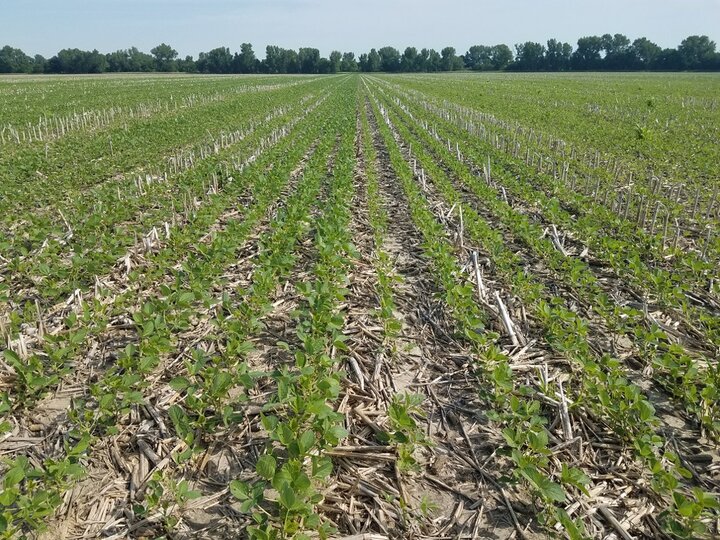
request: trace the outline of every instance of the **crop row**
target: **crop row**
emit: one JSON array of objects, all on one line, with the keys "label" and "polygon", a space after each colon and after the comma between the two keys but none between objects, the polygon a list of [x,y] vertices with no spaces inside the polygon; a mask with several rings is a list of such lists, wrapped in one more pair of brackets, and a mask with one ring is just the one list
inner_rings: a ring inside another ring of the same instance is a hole
[{"label": "crop row", "polygon": [[[273,130],[257,140],[253,139],[247,142],[258,145],[254,148],[235,148],[233,153],[221,155],[210,164],[193,172],[197,181],[205,181],[220,174],[225,180],[224,189],[209,195],[202,206],[193,206],[183,219],[173,220],[164,239],[154,238],[150,244],[151,251],[141,250],[137,244],[119,261],[120,269],[115,261],[108,268],[111,273],[103,277],[99,274],[95,275],[95,286],[84,295],[79,292],[73,293],[70,303],[47,310],[53,317],[45,316],[45,309],[36,304],[34,321],[31,317],[32,309],[22,317],[16,312],[11,313],[11,325],[6,329],[8,340],[24,361],[16,366],[17,386],[10,396],[23,405],[33,401],[43,392],[57,383],[60,377],[72,369],[74,356],[81,344],[105,329],[107,324],[120,314],[128,301],[131,305],[137,301],[136,294],[152,285],[158,273],[172,267],[203,234],[203,229],[217,220],[228,207],[253,196],[253,188],[245,182],[244,169],[280,140],[286,137],[298,121],[304,119],[320,104],[321,100],[307,108],[303,116],[293,118],[288,124],[281,126],[270,125],[266,128]],[[66,320],[62,314],[68,312],[68,305],[82,313],[79,321],[76,315]],[[232,182],[229,172],[239,177]],[[126,290],[128,278],[132,285]],[[16,331],[21,332],[10,342]]]},{"label": "crop row", "polygon": [[[636,342],[635,354],[652,365],[661,384],[669,389],[712,434],[717,432],[715,405],[717,392],[716,376],[713,369],[706,368],[709,362],[706,358],[695,359],[682,347],[670,341],[668,335],[661,331],[657,324],[649,327],[641,311],[616,305],[612,297],[613,291],[607,289],[586,264],[560,252],[554,242],[543,235],[543,227],[530,221],[527,216],[511,207],[502,197],[500,191],[479,178],[459,162],[455,151],[448,151],[442,141],[435,140],[415,123],[414,130],[425,144],[431,145],[438,160],[447,165],[462,182],[488,210],[494,220],[509,230],[563,279],[573,292],[604,319],[612,333],[624,334]],[[525,203],[538,194],[523,192],[523,184],[512,180],[512,175],[504,174],[502,169],[495,167],[493,173],[495,180],[515,193],[521,192]]]},{"label": "crop row", "polygon": [[[111,435],[118,419],[144,401],[142,391],[146,386],[149,374],[156,370],[161,360],[173,347],[173,335],[187,326],[190,316],[198,307],[197,302],[211,302],[207,288],[209,276],[202,272],[221,272],[221,258],[232,261],[232,254],[251,230],[253,223],[263,215],[287,178],[289,172],[307,147],[296,143],[292,138],[259,159],[242,174],[252,176],[254,185],[251,189],[255,203],[248,208],[241,221],[233,220],[223,234],[216,235],[208,247],[199,249],[211,258],[202,258],[202,264],[189,264],[185,275],[189,282],[175,280],[175,285],[164,286],[160,297],[148,299],[133,316],[138,342],[125,348],[115,364],[92,386],[89,394],[75,402],[70,417],[74,425],[69,431],[68,448],[75,447],[60,460],[66,466],[73,465],[71,473],[48,477],[50,462],[46,460],[41,467],[30,467],[19,457],[12,470],[22,469],[25,475],[36,476],[42,480],[25,484],[22,477],[5,491],[14,500],[5,506],[5,517],[17,527],[37,527],[42,517],[51,513],[60,493],[69,486],[66,482],[76,480],[79,473],[77,461],[96,445],[95,438]],[[313,131],[320,130],[305,119],[301,140],[307,141]],[[263,175],[263,167],[274,164],[267,176]],[[180,418],[173,412],[168,412],[173,423]],[[323,109],[327,115],[332,105],[325,104]],[[82,441],[81,450],[73,442]],[[322,113],[312,119],[322,118]]]},{"label": "crop row", "polygon": [[[494,231],[460,196],[435,160],[439,152],[435,148],[434,155],[427,153],[422,147],[432,143],[419,141],[406,128],[396,124],[399,135],[411,143],[418,161],[448,202],[463,207],[464,229],[470,238],[480,243],[497,268],[510,283],[514,292],[544,325],[549,345],[577,366],[578,388],[572,410],[582,406],[597,418],[611,425],[621,438],[626,438],[635,448],[638,456],[647,463],[654,476],[653,486],[661,494],[672,495],[672,504],[664,518],[666,526],[677,531],[705,530],[699,518],[711,515],[716,503],[701,491],[696,490],[689,494],[681,487],[682,478],[690,473],[681,466],[679,456],[671,451],[663,450],[663,442],[651,426],[657,423],[652,406],[637,388],[628,383],[625,375],[617,362],[605,356],[599,357],[587,346],[587,323],[566,307],[563,299],[550,297],[540,284],[525,272],[519,270],[517,256],[504,247],[502,235]],[[387,111],[383,109],[387,123],[391,121]]]},{"label": "crop row", "polygon": [[[74,290],[92,284],[93,276],[103,275],[134,245],[138,246],[138,238],[152,233],[154,227],[161,230],[182,223],[202,199],[222,189],[223,185],[232,181],[222,160],[232,160],[233,152],[240,150],[240,155],[257,145],[257,151],[262,151],[268,134],[278,130],[282,132],[306,101],[302,100],[293,106],[287,105],[265,113],[261,127],[261,119],[248,122],[248,127],[227,136],[223,136],[207,151],[201,152],[201,158],[173,166],[174,174],[160,171],[139,183],[126,187],[122,193],[114,186],[109,185],[97,193],[94,200],[79,198],[64,217],[66,229],[53,240],[47,229],[39,224],[36,229],[40,237],[46,235],[42,245],[32,253],[17,253],[5,263],[4,273],[7,281],[3,286],[6,290],[13,284],[15,304],[22,304],[23,289],[34,289],[42,284],[44,302],[50,301]],[[7,240],[18,249],[23,249],[21,236]]]},{"label": "crop row", "polygon": [[[167,96],[167,99],[157,99],[147,102],[139,102],[124,106],[114,105],[99,109],[84,109],[80,112],[74,111],[65,115],[48,116],[40,112],[37,122],[31,121],[24,125],[8,123],[0,127],[0,144],[30,144],[36,142],[46,143],[59,139],[72,132],[95,132],[118,122],[131,122],[136,119],[149,118],[159,113],[167,113],[215,102],[223,101],[236,94],[275,90],[308,82],[308,80],[285,82],[272,82],[259,79],[253,84],[233,85],[224,92],[219,92],[212,87],[206,87],[212,92],[200,93],[178,94],[178,86],[173,87],[173,93]],[[43,109],[54,104],[42,103]]]},{"label": "crop row", "polygon": [[[114,183],[121,188],[130,184],[136,175],[169,168],[167,162],[179,151],[210,143],[242,126],[258,111],[267,110],[268,105],[281,106],[283,97],[307,95],[323,85],[315,83],[262,93],[238,94],[223,102],[210,103],[193,109],[182,109],[168,114],[116,126],[102,134],[79,134],[43,147],[25,149],[0,156],[0,176],[6,179],[2,186],[2,208],[12,215],[3,217],[3,223],[12,224],[17,220],[14,210],[21,216],[30,208],[46,207],[59,201],[71,202],[79,193],[103,184]],[[56,212],[50,216],[40,216],[62,226],[61,218]],[[33,236],[31,231],[29,239],[35,242],[43,240]]]},{"label": "crop row", "polygon": [[494,153],[500,150],[516,159],[524,157],[525,164],[536,168],[536,173],[552,177],[552,182],[556,187],[554,193],[574,209],[578,203],[571,198],[577,189],[580,203],[599,207],[609,219],[613,227],[624,229],[644,244],[649,244],[648,252],[659,252],[662,259],[669,251],[675,255],[690,250],[697,260],[715,260],[718,238],[713,232],[717,224],[717,213],[720,209],[717,191],[700,184],[694,190],[676,182],[665,183],[653,176],[648,183],[641,177],[623,177],[616,163],[609,171],[601,167],[595,156],[591,156],[589,165],[584,157],[575,155],[574,149],[567,152],[565,142],[545,138],[516,124],[504,122],[487,113],[483,113],[445,101],[431,101],[428,96],[392,86],[418,101],[424,108],[476,138],[482,139],[494,148]]},{"label": "crop row", "polygon": [[717,136],[717,108],[712,100],[700,98],[703,93],[709,98],[713,87],[712,79],[701,77],[678,78],[672,81],[618,74],[612,77],[562,77],[562,86],[552,77],[525,77],[514,80],[495,77],[491,85],[482,79],[470,80],[466,77],[440,81],[431,79],[395,80],[407,88],[412,88],[450,104],[479,112],[499,125],[503,124],[513,133],[535,140],[543,153],[559,150],[564,156],[571,156],[592,169],[605,168],[609,179],[632,176],[631,184],[644,185],[656,175],[667,181],[671,190],[683,183],[683,200],[691,209],[697,187],[701,188],[701,197],[708,201],[707,182],[717,177],[717,166],[713,157],[713,141]]},{"label": "crop row", "polygon": [[443,291],[443,299],[464,338],[473,346],[478,359],[478,376],[482,384],[487,385],[487,395],[493,410],[491,418],[500,425],[511,448],[510,458],[514,466],[514,477],[543,502],[541,520],[551,527],[559,522],[576,536],[581,534],[582,524],[574,522],[560,504],[566,500],[566,490],[574,491],[582,488],[586,480],[584,473],[572,467],[557,467],[548,457],[549,434],[547,426],[551,424],[543,414],[541,402],[527,396],[527,390],[514,382],[509,358],[494,341],[492,333],[486,331],[487,315],[478,304],[473,286],[464,278],[452,244],[444,227],[436,218],[395,138],[389,119],[377,103],[372,103],[378,130],[389,156],[390,162],[407,199],[413,221],[426,241],[423,250],[431,262],[439,288]]}]

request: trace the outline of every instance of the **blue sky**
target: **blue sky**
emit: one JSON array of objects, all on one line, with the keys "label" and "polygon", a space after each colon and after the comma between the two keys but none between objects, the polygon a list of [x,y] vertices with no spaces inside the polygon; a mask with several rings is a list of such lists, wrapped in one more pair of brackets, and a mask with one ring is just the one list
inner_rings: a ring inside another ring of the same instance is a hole
[{"label": "blue sky", "polygon": [[241,42],[250,42],[261,59],[267,43],[292,48],[307,46],[319,48],[324,56],[334,49],[359,53],[389,44],[401,49],[409,45],[439,49],[450,44],[463,54],[472,44],[513,44],[526,41],[545,41],[552,37],[575,44],[579,36],[621,32],[632,39],[643,35],[664,47],[673,47],[690,34],[705,34],[720,42],[720,0],[446,0],[359,0],[354,2],[339,0],[0,0],[0,45],[9,44],[32,54],[52,55],[62,48],[100,49],[101,53],[134,46],[147,51],[161,42],[169,43],[184,57],[222,45],[238,51]]}]

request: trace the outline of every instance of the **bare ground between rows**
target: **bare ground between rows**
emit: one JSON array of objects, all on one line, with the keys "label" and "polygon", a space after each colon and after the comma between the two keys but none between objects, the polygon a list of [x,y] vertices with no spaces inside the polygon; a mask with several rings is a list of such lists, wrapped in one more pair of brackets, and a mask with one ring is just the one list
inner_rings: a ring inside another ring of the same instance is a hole
[{"label": "bare ground between rows", "polygon": [[[588,253],[589,247],[586,242],[576,239],[573,233],[560,230],[569,256],[576,256],[587,263],[588,270],[594,274],[599,285],[606,294],[620,305],[629,305],[642,311],[649,309],[648,324],[655,322],[670,335],[671,339],[682,344],[695,353],[712,357],[718,354],[717,348],[705,338],[702,332],[690,324],[682,314],[672,309],[673,317],[659,305],[648,302],[647,295],[628,283],[626,279],[618,275],[610,265]],[[554,225],[547,220],[541,209],[518,196],[511,189],[506,192],[508,202],[513,210],[528,217],[530,222],[540,226],[548,233]],[[461,156],[460,163],[478,178],[484,177],[484,172],[480,166],[468,157]],[[412,132],[417,132],[417,125],[409,123],[403,116],[403,122]],[[458,181],[464,194],[472,194],[471,190]],[[427,149],[441,164],[443,160],[431,149]],[[455,177],[443,164],[444,169],[450,178]],[[501,185],[497,184],[494,188],[499,192]],[[539,190],[544,191],[541,186],[534,185]],[[532,177],[527,180],[532,183]]]},{"label": "bare ground between rows", "polygon": [[[704,232],[699,228],[693,227],[697,224],[696,220],[688,222],[689,227],[686,232],[691,233],[687,236],[683,235],[681,241],[685,243],[694,240],[695,242],[703,240]],[[460,116],[453,121],[458,127],[462,127],[458,121],[464,117],[472,124],[477,121],[477,118],[473,118],[473,114],[478,112],[467,108],[461,107],[456,104],[452,104],[452,107],[455,107],[455,113]],[[591,163],[590,169],[595,169],[601,165],[606,165],[605,170],[614,177],[618,178],[616,169],[618,162],[616,159],[613,161],[614,165],[611,170],[609,167],[611,161],[609,158],[608,161],[597,164]],[[577,215],[580,209],[565,200],[559,200],[560,205],[569,213]],[[489,131],[492,131],[498,127],[505,132],[509,132],[509,138],[505,140],[515,140],[516,137],[513,129],[497,124]],[[669,260],[660,257],[653,259],[654,263],[671,270],[671,266],[668,265]],[[401,90],[399,86],[395,86],[395,91],[399,92],[404,95],[406,99],[413,100],[418,100],[417,95],[413,98],[411,93],[406,90]],[[583,156],[578,155],[575,159],[578,163],[584,163],[582,169],[588,169],[587,164],[588,160],[587,155],[583,154]],[[503,151],[518,161],[517,151],[512,151],[506,146]],[[651,170],[647,170],[647,178],[655,178],[655,173]],[[541,155],[533,151],[530,166],[534,163],[535,157]],[[537,189],[547,192],[547,188],[533,183]],[[686,199],[682,201],[692,206],[695,200]],[[686,196],[693,192],[689,190],[684,190],[681,195]],[[424,96],[424,100],[427,102],[429,98],[421,92],[415,91],[419,94]],[[711,299],[712,303],[717,307],[717,299]],[[596,153],[591,150],[589,155],[592,156]],[[563,153],[563,161],[568,157]],[[632,185],[632,175],[629,181]],[[547,162],[555,161],[551,158]],[[682,247],[691,247],[689,244]],[[472,137],[476,135],[470,132]],[[711,201],[706,201],[708,205]],[[605,202],[602,206],[607,206]],[[624,189],[621,186],[620,190]],[[481,124],[484,122],[480,120]]]},{"label": "bare ground between rows", "polygon": [[[708,342],[701,331],[693,326],[677,309],[662,307],[649,301],[644,294],[635,287],[628,285],[623,278],[617,276],[615,270],[608,263],[589,254],[586,258],[589,265],[593,266],[592,270],[612,281],[618,290],[625,292],[630,296],[627,301],[630,305],[640,303],[639,309],[648,309],[668,320],[658,324],[665,330],[680,340],[684,340],[687,345],[697,348],[698,352],[716,357],[718,353],[717,347]],[[694,286],[692,294],[688,295],[688,300],[698,308],[705,310],[710,316],[718,316],[720,305],[718,301],[706,287]],[[664,270],[672,273],[674,269],[674,257],[654,256],[646,261],[650,267]],[[576,222],[583,214],[578,207],[569,206],[565,200],[555,198],[569,215]],[[551,192],[531,175],[525,180],[548,197],[555,197]],[[588,247],[587,242],[574,238],[570,232],[568,238],[575,248],[575,254],[579,254]],[[482,172],[475,163],[466,160],[476,175],[481,176]],[[509,199],[513,199],[522,206],[527,204],[508,193]],[[540,211],[529,215],[545,219]],[[676,325],[683,325],[679,333]],[[613,230],[610,235],[616,235],[618,230]],[[664,312],[673,312],[673,318]],[[645,251],[641,255],[646,256],[651,252]],[[543,226],[547,227],[552,225],[546,222]],[[681,245],[680,248],[689,248],[690,246]],[[687,241],[686,237],[682,236],[682,241]]]},{"label": "bare ground between rows", "polygon": [[[553,271],[503,224],[499,222],[482,201],[460,180],[451,171],[431,149],[425,148],[436,160],[460,195],[463,202],[475,210],[481,218],[503,234],[504,244],[522,260],[521,267],[532,270],[532,274],[551,294],[564,298],[571,312],[580,313],[589,326],[588,342],[597,355],[610,354],[625,361],[630,379],[642,389],[656,409],[657,415],[663,423],[662,432],[676,446],[689,469],[693,471],[696,482],[708,488],[714,488],[720,485],[720,458],[715,444],[704,436],[698,423],[684,411],[675,405],[667,391],[658,383],[654,383],[642,369],[643,363],[636,357],[637,351],[632,341],[626,336],[617,334],[608,328],[607,324],[572,288],[556,277]],[[513,311],[513,320],[522,321],[523,332],[528,336],[543,335],[545,330],[518,305]],[[622,290],[625,286],[620,278],[616,276],[613,280],[599,280],[605,292],[616,298],[616,291]],[[710,463],[715,464],[713,476],[704,476],[701,469]],[[459,223],[455,221],[447,221],[457,234]],[[527,208],[514,206],[515,211],[525,212]],[[485,253],[487,262],[491,264],[490,257]]]},{"label": "bare ground between rows", "polygon": [[[137,521],[125,503],[133,499],[128,495],[149,479],[149,473],[172,464],[170,455],[185,448],[166,428],[171,424],[165,411],[177,397],[176,393],[168,392],[167,383],[182,367],[183,361],[192,349],[206,347],[210,353],[215,345],[208,337],[214,329],[212,312],[205,310],[196,316],[191,329],[176,337],[175,348],[177,355],[166,358],[151,378],[148,405],[133,410],[130,416],[122,419],[120,435],[102,439],[94,447],[86,465],[87,477],[65,494],[65,502],[51,523],[47,538],[60,533],[62,538],[94,537],[102,531],[123,530],[130,523]],[[66,413],[71,399],[88,393],[88,383],[99,380],[102,371],[111,365],[125,344],[138,341],[132,325],[128,323],[121,341],[111,330],[101,345],[91,348],[90,366],[78,371],[75,379],[57,394],[44,400],[28,416],[28,420],[41,419],[36,425],[23,426],[23,432],[3,442],[2,447],[6,454],[9,447],[14,445],[13,452],[21,451],[39,462],[61,450],[63,437],[70,427]],[[267,228],[272,216],[294,188],[309,157],[315,149],[314,144],[290,176],[290,181],[282,191],[283,195],[270,207],[238,253],[238,262],[224,272],[222,288],[227,291],[246,280],[251,273],[253,258],[261,234]],[[239,214],[230,209],[219,221],[226,224]],[[157,287],[138,292],[144,299],[157,293]],[[206,497],[191,504],[190,509],[201,503],[207,505],[211,499]],[[105,486],[100,493],[97,489],[98,485]],[[218,233],[222,228],[213,228]]]},{"label": "bare ground between rows", "polygon": [[[12,291],[15,302],[9,302],[0,314],[3,319],[7,318],[7,311],[15,309],[25,302],[43,302],[43,298],[39,291],[45,278],[41,276],[31,276],[24,273],[7,275],[8,265],[0,265],[0,281],[5,281]],[[111,224],[115,231],[124,230],[137,224],[139,220],[147,216],[151,216],[159,209],[155,202],[149,200],[138,208],[136,214],[127,220]],[[71,268],[72,260],[77,254],[73,246],[73,236],[66,235],[59,241],[64,251],[58,254],[58,260],[53,264],[67,268]],[[162,193],[163,198],[173,199],[173,195],[180,201],[174,187],[160,177],[153,177],[156,185],[164,183],[168,186]],[[173,214],[170,221],[173,225],[187,223],[187,214],[188,209],[183,213],[175,209],[173,202]],[[143,242],[138,242],[138,233],[135,237],[135,244],[128,249],[128,254],[141,254]],[[203,191],[198,191],[197,195],[203,198],[215,193],[210,185],[203,182]],[[189,168],[193,168],[207,159],[217,155],[210,152],[202,158],[198,157]],[[203,202],[195,197],[188,203],[194,208]],[[232,145],[222,148],[221,151],[225,151],[246,139],[246,134]],[[139,191],[134,195],[125,193],[125,197],[141,198],[146,195]],[[31,255],[20,257],[20,261],[30,259]],[[220,191],[226,179],[220,178]],[[35,254],[41,253],[44,247],[41,247]],[[182,175],[189,169],[177,172]],[[43,311],[48,308],[42,305]],[[60,214],[64,222],[65,217]],[[118,204],[123,204],[121,199]],[[160,235],[165,234],[160,230]],[[66,228],[71,227],[66,224]],[[149,230],[147,234],[153,231]]]},{"label": "bare ground between rows", "polygon": [[[208,440],[204,451],[184,466],[175,466],[170,456],[186,447],[166,427],[171,424],[166,410],[180,399],[180,395],[169,386],[169,381],[185,372],[181,362],[196,348],[210,355],[220,352],[224,349],[223,339],[212,335],[215,328],[212,311],[202,315],[194,328],[179,337],[177,349],[182,351],[153,378],[149,394],[154,396],[149,407],[139,410],[136,418],[130,418],[128,429],[94,454],[92,469],[87,479],[74,489],[79,493],[61,511],[67,516],[59,521],[59,526],[66,528],[73,522],[76,538],[82,526],[90,527],[81,537],[90,537],[101,534],[137,538],[155,537],[165,532],[159,516],[141,519],[132,512],[132,505],[143,500],[142,489],[153,472],[173,468],[167,473],[179,481],[182,477],[203,493],[200,498],[179,507],[173,505],[168,514],[180,520],[172,533],[176,538],[236,538],[250,523],[250,516],[239,512],[239,504],[228,496],[228,483],[248,471],[254,471],[254,465],[263,447],[269,440],[260,427],[258,413],[273,388],[265,384],[252,391],[246,417],[240,425],[221,430]],[[267,329],[252,339],[256,349],[247,360],[252,369],[269,371],[291,359],[274,345],[285,330],[289,330],[290,314],[297,303],[290,280],[274,291],[272,301],[274,309],[263,319]],[[242,302],[242,297],[232,292],[246,289],[250,285],[260,237],[293,191],[310,156],[316,150],[314,144],[291,175],[291,181],[277,203],[265,216],[254,235],[247,240],[237,258],[238,262],[226,270],[222,284],[213,291],[219,296],[225,291],[230,292],[232,303]],[[305,264],[308,260],[308,242],[303,240],[298,246],[302,270],[293,270],[296,277],[307,272]],[[90,487],[100,477],[104,485],[115,486],[100,498]]]},{"label": "bare ground between rows", "polygon": [[[646,313],[647,325],[656,324],[668,334],[670,343],[679,343],[692,354],[703,356],[713,359],[718,356],[718,349],[705,335],[702,331],[691,324],[679,309],[662,306],[649,300],[648,295],[619,274],[608,262],[593,255],[590,251],[590,246],[587,241],[576,238],[574,232],[559,230],[564,248],[570,257],[577,257],[585,262],[587,268],[594,276],[603,292],[620,306],[629,306]],[[547,219],[541,209],[518,196],[511,189],[506,191],[508,203],[513,210],[528,217],[530,222],[543,228],[546,232],[552,230],[554,224]],[[716,316],[718,307],[714,299],[706,297],[699,307],[711,315]],[[474,162],[463,158],[463,162],[474,176],[481,177],[482,172]]]},{"label": "bare ground between rows", "polygon": [[[372,413],[358,414],[351,432],[359,445],[375,439],[377,427],[387,428],[387,407],[394,394],[406,392],[423,394],[425,417],[417,419],[431,444],[420,451],[420,472],[403,476],[394,471],[395,464],[379,466],[371,461],[358,471],[358,480],[386,476],[378,485],[392,485],[415,511],[415,522],[406,520],[401,513],[391,522],[405,538],[477,537],[507,538],[516,533],[516,524],[527,538],[541,537],[532,524],[534,511],[528,494],[509,486],[502,488],[496,480],[512,471],[508,464],[494,452],[505,444],[501,435],[486,418],[477,380],[473,374],[473,356],[464,344],[455,338],[456,330],[433,282],[432,270],[422,252],[422,237],[409,218],[409,206],[390,164],[389,155],[379,135],[375,119],[370,112],[369,117],[375,150],[378,156],[377,168],[381,201],[389,216],[383,249],[389,254],[402,281],[393,288],[397,317],[403,325],[393,353],[391,344],[383,340],[371,308],[378,308],[377,300],[358,317],[357,351],[368,384],[367,399],[373,399],[362,407]],[[369,229],[364,212],[354,225],[361,231]],[[375,298],[372,282],[368,281],[361,296]],[[430,511],[425,516],[419,511],[424,497]],[[373,253],[363,253],[367,265],[371,264]],[[371,234],[363,231],[358,236]]]},{"label": "bare ground between rows", "polygon": [[[589,497],[581,497],[568,508],[568,512],[582,515],[597,534],[604,530],[606,535],[614,530],[598,512],[599,507],[609,508],[617,515],[622,527],[635,533],[651,538],[659,528],[654,514],[662,504],[651,491],[649,474],[633,458],[632,451],[622,444],[612,432],[580,411],[570,411],[574,438],[571,445],[564,435],[558,410],[551,406],[546,414],[552,423],[550,427],[553,457],[582,468],[589,474],[593,481]],[[548,372],[548,381],[567,381],[573,378],[573,368],[562,356],[555,353],[540,339],[532,339],[524,346],[514,348],[505,340],[515,378],[536,389],[539,399],[544,396],[538,386],[540,371]],[[450,210],[435,191],[433,184],[429,183],[425,192],[429,205],[438,220],[454,233],[453,238],[458,240],[459,220],[446,218]],[[524,317],[526,336],[542,335],[542,331],[530,317]],[[501,287],[501,281],[493,273],[491,266],[484,279],[492,288]],[[399,137],[397,141],[407,163],[412,162],[408,150]],[[517,305],[517,320],[523,320],[524,309]],[[464,246],[469,253],[473,247],[466,238]],[[505,446],[505,441],[501,440],[498,446]]]},{"label": "bare ground between rows", "polygon": [[[116,265],[110,274],[96,277],[96,288],[81,295],[73,295],[66,301],[62,301],[41,313],[40,326],[24,325],[23,336],[24,346],[30,354],[43,352],[32,350],[41,344],[39,330],[52,335],[63,332],[66,317],[73,312],[82,313],[83,305],[99,301],[104,309],[110,309],[118,296],[134,292],[138,300],[134,305],[134,309],[140,309],[144,300],[157,297],[162,285],[171,285],[176,276],[176,271],[196,254],[195,249],[174,252],[178,258],[172,266],[166,261],[165,274],[147,284],[146,273],[157,268],[152,256],[166,250],[173,249],[173,245],[157,240],[149,250],[137,243]],[[71,374],[61,380],[53,397],[31,413],[39,418],[38,428],[51,422],[57,410],[61,410],[69,404],[71,397],[81,395],[89,382],[97,380],[109,365],[113,364],[124,347],[136,340],[135,324],[132,318],[133,308],[126,312],[114,315],[105,328],[96,335],[90,334],[85,343]],[[249,186],[245,186],[232,204],[219,216],[200,240],[199,244],[206,244],[227,229],[229,223],[241,218],[253,201]],[[293,190],[303,168],[317,147],[317,139],[302,158],[296,169],[290,173],[290,180],[274,203],[269,206],[264,219],[265,224],[270,221],[271,215],[285,204],[285,195]],[[177,219],[183,226],[189,223],[188,216],[181,216]],[[8,372],[5,384],[12,384],[12,373]],[[243,249],[253,245],[252,235]],[[44,408],[50,411],[50,417],[45,417]],[[262,222],[257,229],[263,230]]]}]

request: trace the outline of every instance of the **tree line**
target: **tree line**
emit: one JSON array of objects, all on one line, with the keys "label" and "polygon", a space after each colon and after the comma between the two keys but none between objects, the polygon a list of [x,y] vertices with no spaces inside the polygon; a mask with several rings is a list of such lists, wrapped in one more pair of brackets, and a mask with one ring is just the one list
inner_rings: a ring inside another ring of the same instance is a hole
[{"label": "tree line", "polygon": [[342,72],[428,72],[470,70],[479,71],[646,71],[720,70],[720,53],[716,51],[716,44],[706,36],[693,35],[683,40],[677,48],[662,48],[645,37],[632,41],[623,34],[588,36],[578,39],[576,47],[552,38],[544,44],[531,41],[515,45],[514,52],[505,44],[491,46],[477,45],[470,47],[465,54],[458,55],[455,48],[448,46],[439,52],[433,49],[408,47],[402,52],[393,47],[374,48],[356,58],[353,52],[334,51],[325,59],[316,48],[287,49],[272,45],[266,47],[264,60],[257,59],[251,43],[243,43],[237,53],[226,47],[219,47],[199,54],[197,60],[190,56],[180,58],[178,52],[164,42],[147,53],[133,47],[105,54],[96,50],[64,49],[48,60],[40,55],[30,56],[21,50],[8,45],[0,49],[0,73],[63,73],[67,74],[129,72],[171,72],[233,74],[263,73],[268,74],[328,74]]}]

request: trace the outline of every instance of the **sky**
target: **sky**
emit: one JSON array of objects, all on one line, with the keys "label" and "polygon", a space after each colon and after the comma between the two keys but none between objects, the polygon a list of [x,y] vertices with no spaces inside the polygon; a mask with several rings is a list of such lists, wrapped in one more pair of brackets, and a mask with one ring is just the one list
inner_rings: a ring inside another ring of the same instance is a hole
[{"label": "sky", "polygon": [[720,43],[720,0],[358,0],[354,1],[338,0],[0,0],[0,47],[6,44],[23,49],[27,54],[51,56],[63,48],[97,49],[103,53],[135,46],[146,52],[161,42],[171,44],[183,57],[225,45],[235,52],[243,42],[250,42],[259,58],[264,57],[265,46],[271,44],[287,48],[316,47],[326,57],[332,50],[351,51],[357,54],[387,45],[403,50],[407,46],[441,49],[449,44],[461,55],[472,45],[514,44],[529,41],[545,42],[552,37],[575,45],[581,36],[621,33],[632,39],[644,36],[664,47],[675,47],[686,37],[693,34],[706,35]]}]

